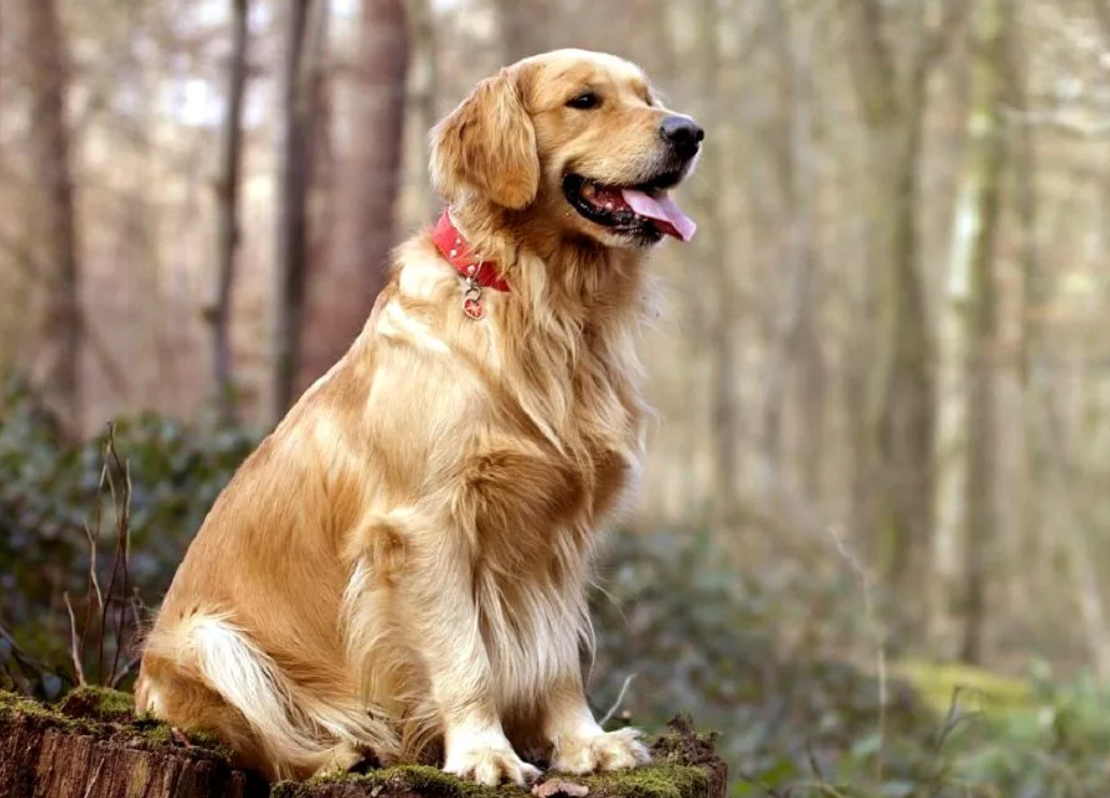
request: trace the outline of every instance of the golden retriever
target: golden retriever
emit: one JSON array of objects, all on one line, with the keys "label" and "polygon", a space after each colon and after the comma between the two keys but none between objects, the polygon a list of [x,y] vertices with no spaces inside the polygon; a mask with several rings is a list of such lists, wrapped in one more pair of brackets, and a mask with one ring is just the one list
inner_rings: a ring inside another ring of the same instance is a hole
[{"label": "golden retriever", "polygon": [[703,133],[692,120],[663,108],[639,68],[612,55],[566,49],[522,60],[481,83],[432,133],[432,176],[449,206],[434,231],[424,230],[396,250],[391,278],[362,333],[339,362],[309,389],[228,483],[187,552],[147,640],[136,692],[139,706],[179,727],[211,729],[268,778],[297,778],[351,767],[365,754],[385,763],[439,757],[446,771],[486,784],[531,782],[540,772],[517,753],[543,747],[553,769],[576,774],[636,766],[650,758],[635,729],[603,732],[585,700],[579,653],[592,639],[584,591],[600,530],[614,515],[638,473],[645,415],[634,343],[645,305],[644,253],[666,234],[688,240],[695,227],[666,193],[694,168]]}]

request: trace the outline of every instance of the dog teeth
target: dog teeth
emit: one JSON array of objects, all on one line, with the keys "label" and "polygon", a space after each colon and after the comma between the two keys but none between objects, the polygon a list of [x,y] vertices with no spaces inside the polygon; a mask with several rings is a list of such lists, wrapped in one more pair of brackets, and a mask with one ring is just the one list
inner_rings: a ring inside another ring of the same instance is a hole
[{"label": "dog teeth", "polygon": [[584,198],[589,199],[593,198],[596,193],[596,185],[591,182],[587,182],[582,185],[581,194]]}]

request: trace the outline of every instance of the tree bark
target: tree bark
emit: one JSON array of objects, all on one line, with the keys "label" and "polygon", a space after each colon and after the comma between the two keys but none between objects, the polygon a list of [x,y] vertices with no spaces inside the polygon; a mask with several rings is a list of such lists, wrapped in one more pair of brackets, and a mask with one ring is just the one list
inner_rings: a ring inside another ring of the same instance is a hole
[{"label": "tree bark", "polygon": [[0,794],[6,798],[116,798],[129,795],[144,798],[264,798],[270,791],[262,779],[232,768],[223,754],[193,745],[187,748],[152,735],[151,724],[133,725],[131,716],[106,721],[70,717],[30,702],[15,702],[10,695],[0,693]]},{"label": "tree bark", "polygon": [[336,227],[331,259],[313,266],[309,287],[309,312],[306,321],[302,370],[298,383],[305,386],[326,372],[344,353],[363,328],[378,293],[386,279],[389,256],[395,240],[395,207],[400,188],[406,79],[409,51],[409,35],[404,0],[363,0],[350,151],[339,156],[343,165],[338,171]]},{"label": "tree bark", "polygon": [[[855,0],[852,6],[856,33],[850,56],[864,119],[872,185],[870,208],[875,227],[871,230],[861,316],[854,335],[854,347],[864,365],[851,379],[849,400],[855,449],[853,484],[853,523],[869,541],[880,570],[893,588],[914,596],[922,592],[924,574],[910,565],[926,556],[928,549],[934,415],[931,366],[932,347],[921,272],[918,221],[920,198],[919,174],[923,141],[928,78],[962,12],[962,4],[956,0],[946,3],[944,19],[934,28],[926,24],[926,3],[916,2],[905,8],[916,34],[909,46],[894,47],[889,40],[892,8],[874,0]],[[925,609],[908,604],[904,612],[907,622]]]},{"label": "tree bark", "polygon": [[504,50],[504,60],[506,64],[513,63],[523,58],[552,49],[552,33],[556,28],[555,16],[551,0],[533,0],[529,3],[518,0],[496,0],[495,4]]},{"label": "tree bark", "polygon": [[312,171],[311,156],[311,83],[307,80],[304,64],[307,47],[312,0],[290,0],[285,9],[285,48],[282,72],[281,136],[279,146],[279,179],[276,239],[277,277],[276,339],[273,414],[275,420],[280,419],[293,402],[298,364],[305,297],[308,228],[307,201]]},{"label": "tree bark", "polygon": [[[420,78],[416,101],[419,131],[430,131],[439,120],[438,91],[440,82],[437,34],[432,0],[411,0],[410,13],[413,17],[410,61],[414,70],[419,70]],[[429,159],[421,156],[421,183],[424,194],[424,204],[430,219],[441,206],[442,201],[433,187]]]},{"label": "tree bark", "polygon": [[[781,133],[776,158],[785,214],[789,220],[786,226],[785,257],[782,286],[777,297],[762,381],[765,390],[761,436],[762,457],[774,480],[782,472],[784,423],[787,401],[788,378],[792,361],[799,351],[800,337],[813,312],[811,301],[814,278],[813,258],[815,184],[812,99],[809,58],[811,39],[803,21],[791,20],[790,11],[778,3],[768,3],[777,64],[782,73],[784,85],[779,112]],[[808,420],[814,443],[820,444],[820,418]],[[810,449],[811,442],[807,435],[807,461],[817,462],[819,453]]]},{"label": "tree bark", "polygon": [[230,337],[231,316],[236,257],[240,237],[239,222],[239,195],[241,172],[243,103],[247,76],[248,0],[231,0],[232,47],[227,74],[227,103],[221,136],[220,171],[215,188],[218,211],[217,226],[218,291],[212,316],[213,350],[213,378],[216,394],[217,411],[224,421],[233,421],[237,415],[232,374],[233,370]]},{"label": "tree bark", "polygon": [[83,316],[80,294],[79,248],[71,158],[70,132],[66,110],[69,81],[68,51],[55,0],[20,0],[18,7],[27,68],[31,109],[29,146],[37,196],[33,199],[36,264],[47,275],[45,305],[40,334],[45,345],[43,356],[33,372],[48,404],[60,417],[65,434],[76,438],[82,430],[81,365]]},{"label": "tree bark", "polygon": [[[736,277],[725,253],[726,221],[716,192],[709,181],[692,181],[691,190],[701,223],[699,238],[700,257],[709,276],[702,289],[705,295],[697,298],[698,308],[709,316],[709,321],[697,320],[697,324],[707,330],[712,384],[710,401],[712,422],[711,447],[713,483],[711,487],[711,522],[723,534],[739,522],[741,504],[739,500],[740,452],[740,423],[735,326],[737,316]],[[701,97],[709,98],[721,95],[721,57],[719,38],[719,9],[715,0],[701,0],[697,12],[697,43],[700,59],[699,85]],[[703,145],[699,171],[703,174],[711,174],[723,167],[724,149],[721,140],[728,135],[721,125],[711,131]]]},{"label": "tree bark", "polygon": [[975,53],[972,74],[972,99],[968,124],[968,151],[953,223],[953,240],[945,299],[942,309],[938,353],[939,375],[937,397],[939,413],[934,452],[937,468],[934,515],[932,600],[929,617],[934,644],[968,662],[981,662],[985,601],[986,555],[994,525],[994,388],[995,310],[994,260],[1005,152],[1003,108],[1006,41],[1013,9],[1011,0],[982,0],[973,11]]}]

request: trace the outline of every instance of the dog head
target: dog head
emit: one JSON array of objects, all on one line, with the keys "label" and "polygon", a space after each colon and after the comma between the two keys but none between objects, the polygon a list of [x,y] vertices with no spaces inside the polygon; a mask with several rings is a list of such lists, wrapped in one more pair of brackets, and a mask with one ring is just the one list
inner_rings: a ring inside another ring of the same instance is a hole
[{"label": "dog head", "polygon": [[585,235],[605,245],[630,248],[650,246],[667,234],[688,241],[696,227],[667,193],[693,171],[704,133],[690,117],[673,112],[662,106],[639,67],[615,56],[579,50],[560,50],[522,60],[481,83],[432,133],[432,173],[438,189],[452,204],[486,203],[503,209],[541,215],[549,226],[571,235]]}]

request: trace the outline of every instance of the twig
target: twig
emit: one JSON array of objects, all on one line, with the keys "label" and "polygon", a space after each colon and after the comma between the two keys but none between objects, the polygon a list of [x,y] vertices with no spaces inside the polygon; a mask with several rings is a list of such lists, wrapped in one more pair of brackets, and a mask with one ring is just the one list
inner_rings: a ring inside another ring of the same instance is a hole
[{"label": "twig", "polygon": [[[97,678],[101,679],[103,672],[104,633],[107,610],[107,603],[102,594],[99,602],[100,626],[98,645],[97,668]],[[102,515],[102,497],[105,485],[110,481],[109,465],[105,459],[98,485],[96,499],[96,535],[100,534]],[[109,583],[107,596],[110,601],[115,573],[114,565]],[[86,623],[85,633],[88,629],[88,624]]]},{"label": "twig", "polygon": [[136,667],[141,663],[142,654],[134,657],[127,662],[119,672],[114,675],[109,685],[112,689],[117,689],[124,679],[133,672]]},{"label": "twig", "polygon": [[615,715],[623,701],[627,691],[631,683],[637,674],[633,673],[626,677],[624,681],[621,689],[614,703],[600,721],[598,724],[604,726]]},{"label": "twig", "polygon": [[[96,599],[98,608],[103,608],[103,595],[100,586],[96,568],[97,562],[97,547],[96,538],[86,523],[83,527],[90,547],[90,566],[89,570],[90,586]],[[99,527],[97,532],[99,535]]]},{"label": "twig", "polygon": [[[117,531],[117,551],[122,550],[122,572],[123,580],[119,613],[117,617],[116,634],[116,646],[109,681],[114,682],[121,652],[125,646],[126,638],[126,618],[130,606],[127,597],[129,589],[130,519],[130,501],[132,485],[129,462],[123,463],[124,483],[121,505],[116,505]],[[119,457],[114,449],[114,433],[110,440],[111,451],[116,464],[120,465]]]},{"label": "twig", "polygon": [[96,531],[95,536],[86,522],[83,526],[90,549],[89,584],[86,593],[86,606],[82,625],[80,645],[82,653],[85,648],[89,625],[93,610],[93,597],[95,597],[98,610],[102,612],[104,602],[97,574],[97,545],[96,540],[100,533],[100,493],[98,489],[97,498],[97,506]]},{"label": "twig", "polygon": [[812,745],[812,741],[807,740],[805,747],[808,762],[814,774],[820,782],[825,782],[826,778],[818,761]]},{"label": "twig", "polygon": [[804,789],[808,788],[817,790],[820,793],[837,798],[850,798],[847,794],[838,789],[832,785],[825,783],[820,783],[798,782],[792,786]]},{"label": "twig", "polygon": [[831,526],[828,530],[837,551],[857,576],[863,591],[865,615],[876,642],[876,663],[879,686],[879,705],[878,732],[879,746],[876,758],[876,781],[881,784],[883,780],[883,766],[882,751],[885,738],[886,712],[888,701],[888,682],[885,640],[878,623],[873,600],[871,579],[863,565]]},{"label": "twig", "polygon": [[69,618],[71,635],[70,652],[71,659],[74,667],[79,686],[84,686],[87,684],[82,664],[83,650],[83,644],[78,635],[75,614],[71,602],[68,591],[64,591],[63,597]]},{"label": "twig", "polygon": [[742,773],[737,775],[741,781],[747,784],[758,788],[764,791],[771,798],[786,798],[785,795],[763,781]]},{"label": "twig", "polygon": [[949,737],[960,724],[966,720],[974,717],[982,713],[962,713],[960,709],[960,696],[965,687],[961,685],[955,685],[949,708],[946,714],[944,725],[938,735],[933,753],[939,757],[945,743]]},{"label": "twig", "polygon": [[[40,678],[50,671],[46,665],[40,661],[32,658],[23,652],[16,642],[14,636],[0,623],[0,636],[8,641],[11,647],[12,657],[19,667],[17,672],[25,691],[29,689],[29,681],[23,671],[25,669]],[[16,673],[8,669],[8,673],[15,679]]]},{"label": "twig", "polygon": [[[125,624],[128,608],[127,602],[130,540],[130,499],[132,485],[128,463],[121,461],[115,446],[115,424],[108,424],[108,435],[103,454],[105,462],[109,491],[112,499],[116,530],[116,537],[114,555],[106,602],[101,615],[100,643],[102,652],[104,639],[108,628],[108,619],[118,575],[122,577],[122,599],[115,621],[115,649],[109,673],[105,681],[102,671],[98,672],[101,682],[110,683],[114,680],[125,638]],[[122,473],[124,478],[123,491],[118,491],[113,472]]]}]

